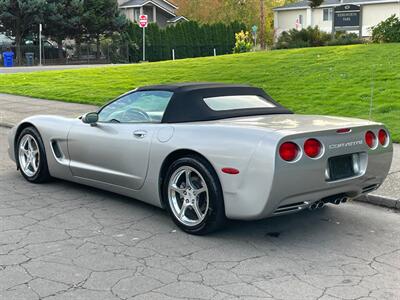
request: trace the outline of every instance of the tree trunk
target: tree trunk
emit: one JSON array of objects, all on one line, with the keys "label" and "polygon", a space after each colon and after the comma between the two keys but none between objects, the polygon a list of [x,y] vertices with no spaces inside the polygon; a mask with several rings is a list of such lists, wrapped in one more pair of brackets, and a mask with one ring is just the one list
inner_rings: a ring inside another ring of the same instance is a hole
[{"label": "tree trunk", "polygon": [[58,55],[58,57],[61,61],[62,60],[64,59],[64,55],[62,42],[62,38],[57,38]]},{"label": "tree trunk", "polygon": [[101,36],[97,35],[96,40],[96,60],[99,60],[100,58],[101,53],[100,52],[100,37]]},{"label": "tree trunk", "polygon": [[266,27],[265,22],[265,15],[264,0],[260,0],[260,31],[259,38],[261,50],[266,48],[266,44],[265,27]]},{"label": "tree trunk", "polygon": [[75,38],[76,48],[76,55],[79,60],[81,56],[81,38],[80,36]]},{"label": "tree trunk", "polygon": [[22,65],[22,48],[21,50],[22,42],[22,35],[18,27],[15,34],[16,52],[16,64],[18,65]]}]

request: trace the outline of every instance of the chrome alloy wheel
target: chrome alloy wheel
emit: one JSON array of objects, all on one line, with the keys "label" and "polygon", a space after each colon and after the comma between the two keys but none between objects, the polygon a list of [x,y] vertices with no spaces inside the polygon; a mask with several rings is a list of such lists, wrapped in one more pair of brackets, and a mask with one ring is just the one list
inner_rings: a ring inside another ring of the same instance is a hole
[{"label": "chrome alloy wheel", "polygon": [[19,160],[20,167],[24,174],[29,177],[33,177],[37,172],[39,168],[40,158],[39,146],[35,138],[31,134],[26,134],[20,141],[18,150]]},{"label": "chrome alloy wheel", "polygon": [[168,189],[168,198],[171,209],[176,218],[183,224],[187,226],[195,226],[201,223],[206,216],[209,208],[209,195],[206,183],[201,174],[194,168],[187,166],[183,166],[174,171],[174,172],[170,178]]}]

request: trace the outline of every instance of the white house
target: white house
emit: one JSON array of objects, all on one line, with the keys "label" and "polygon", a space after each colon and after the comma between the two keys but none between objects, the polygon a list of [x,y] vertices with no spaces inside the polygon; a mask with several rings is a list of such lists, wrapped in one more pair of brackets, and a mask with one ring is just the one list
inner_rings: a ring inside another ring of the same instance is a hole
[{"label": "white house", "polygon": [[156,23],[162,28],[168,25],[172,25],[182,21],[188,21],[185,17],[177,15],[177,11],[178,7],[172,3],[166,0],[118,0],[119,7],[129,20],[134,22],[138,21],[140,15],[146,14],[150,23]]},{"label": "white house", "polygon": [[274,24],[276,36],[278,36],[284,31],[296,28],[298,29],[305,28],[309,26],[317,26],[322,30],[328,32],[332,32],[333,24],[333,9],[337,6],[354,4],[361,7],[360,18],[362,36],[365,37],[371,36],[371,27],[386,19],[394,14],[400,17],[400,0],[325,0],[319,8],[310,8],[308,0],[304,0],[298,2],[275,8],[274,11]]}]

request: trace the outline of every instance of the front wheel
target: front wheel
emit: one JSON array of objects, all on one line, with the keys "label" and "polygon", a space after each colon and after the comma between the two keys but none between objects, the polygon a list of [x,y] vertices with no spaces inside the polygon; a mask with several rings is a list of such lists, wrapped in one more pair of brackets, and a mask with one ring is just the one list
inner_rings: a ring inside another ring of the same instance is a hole
[{"label": "front wheel", "polygon": [[35,183],[41,183],[49,180],[50,179],[44,146],[42,140],[38,131],[33,127],[28,127],[23,129],[18,138],[16,146],[16,152],[17,164],[24,178],[30,182]]},{"label": "front wheel", "polygon": [[167,209],[176,225],[188,233],[200,235],[212,232],[222,227],[225,221],[225,215],[222,191],[220,185],[218,178],[210,164],[204,159],[200,157],[191,156],[178,159],[168,169],[164,182],[163,189],[163,196]]}]

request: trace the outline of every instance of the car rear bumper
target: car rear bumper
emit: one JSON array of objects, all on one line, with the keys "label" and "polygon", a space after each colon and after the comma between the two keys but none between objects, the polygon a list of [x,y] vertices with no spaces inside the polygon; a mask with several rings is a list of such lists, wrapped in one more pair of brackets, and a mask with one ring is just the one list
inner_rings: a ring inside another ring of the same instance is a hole
[{"label": "car rear bumper", "polygon": [[[384,181],[389,171],[393,154],[392,144],[385,148],[368,151],[356,149],[355,153],[363,154],[364,159],[360,173],[348,178],[334,181],[330,181],[325,174],[329,158],[343,153],[326,153],[325,159],[299,164],[287,164],[279,163],[275,164],[272,181],[265,177],[265,184],[261,184],[255,176],[248,174],[249,183],[243,186],[237,193],[225,194],[225,204],[227,217],[233,219],[241,219],[250,220],[267,218],[272,216],[298,212],[308,208],[314,203],[323,200],[328,203],[328,197],[340,196],[354,198],[377,189]],[[256,187],[253,182],[258,183]]]}]

